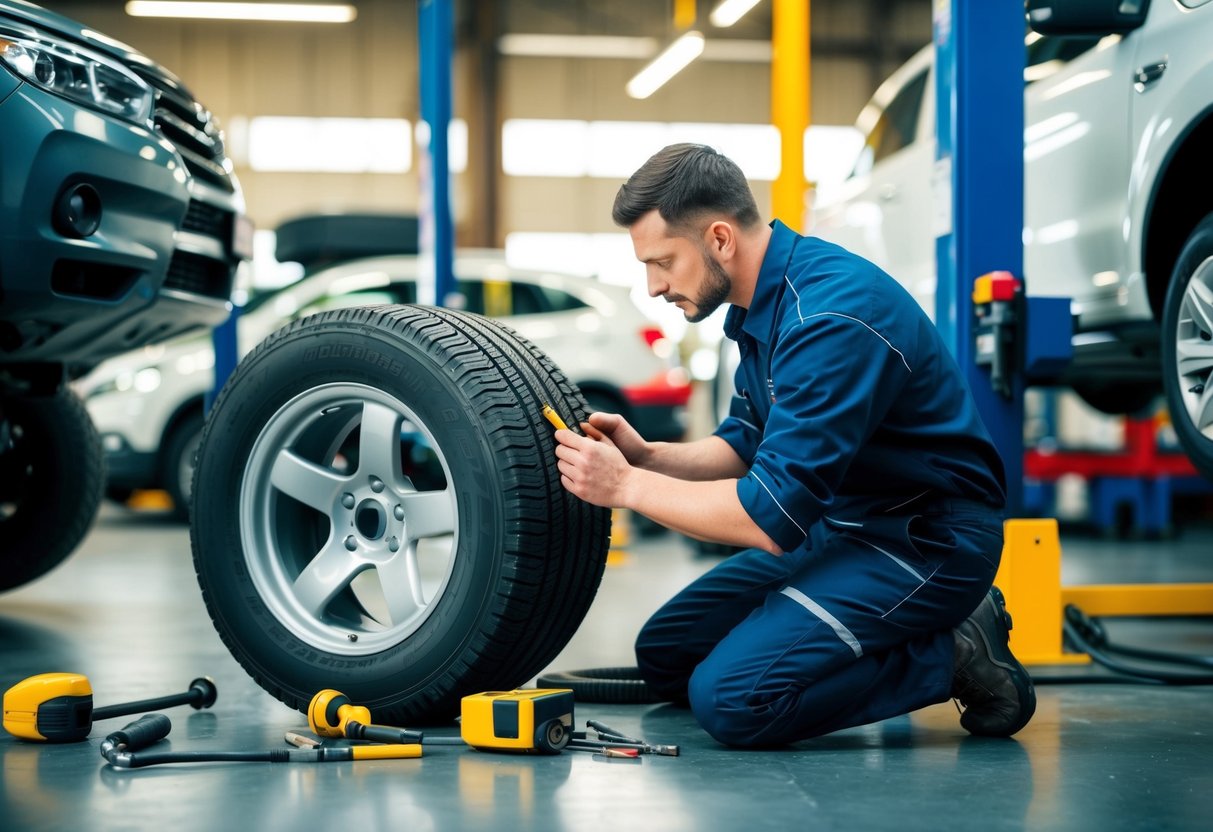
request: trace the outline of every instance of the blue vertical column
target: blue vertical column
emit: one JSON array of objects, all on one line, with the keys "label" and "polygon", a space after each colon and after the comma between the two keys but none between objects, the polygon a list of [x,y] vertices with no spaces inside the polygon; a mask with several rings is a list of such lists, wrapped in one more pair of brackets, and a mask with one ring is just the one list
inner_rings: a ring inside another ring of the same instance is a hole
[{"label": "blue vertical column", "polygon": [[1021,511],[1023,488],[1023,375],[1016,372],[1009,398],[993,390],[988,372],[975,364],[972,288],[975,277],[1003,269],[1023,280],[1023,168],[1025,21],[1023,0],[934,0],[934,21],[937,147],[934,180],[937,270],[936,322],[966,376],[983,418],[1006,466],[1010,517]]},{"label": "blue vertical column", "polygon": [[204,398],[204,410],[208,413],[223,386],[234,371],[239,361],[238,336],[238,320],[241,310],[239,306],[232,304],[231,312],[226,321],[212,331],[212,341],[215,359],[213,368],[214,378],[213,385]]},{"label": "blue vertical column", "polygon": [[419,0],[420,94],[422,119],[428,127],[428,142],[422,149],[422,158],[419,165],[422,180],[420,237],[422,257],[432,260],[434,279],[434,302],[441,307],[454,289],[453,264],[453,226],[451,210],[448,136],[452,105],[451,87],[453,42],[452,0]]}]

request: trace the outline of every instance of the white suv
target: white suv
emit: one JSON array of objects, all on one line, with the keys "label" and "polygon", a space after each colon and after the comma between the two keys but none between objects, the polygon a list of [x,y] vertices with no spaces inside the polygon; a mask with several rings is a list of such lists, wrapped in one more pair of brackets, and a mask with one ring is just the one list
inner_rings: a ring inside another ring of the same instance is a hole
[{"label": "white suv", "polygon": [[[1132,413],[1150,405],[1163,384],[1178,437],[1193,462],[1208,478],[1213,474],[1213,266],[1213,0],[1086,0],[1028,0],[1029,18],[1037,30],[1067,33],[1063,36],[1029,34],[1026,47],[1024,276],[1029,294],[1071,297],[1075,323],[1075,361],[1063,380],[1091,405],[1107,413]],[[929,313],[934,313],[935,253],[930,210],[935,121],[933,47],[927,47],[883,83],[858,119],[867,141],[850,178],[833,191],[819,193],[809,231],[868,257],[904,283]]]},{"label": "white suv", "polygon": [[[500,251],[469,250],[456,253],[457,297],[465,310],[498,318],[538,346],[579,386],[591,409],[622,413],[647,436],[669,440],[680,439],[684,433],[691,387],[674,343],[632,303],[629,289],[590,278],[509,268]],[[214,354],[210,336],[183,339],[129,353],[103,363],[76,385],[105,445],[109,495],[124,498],[132,489],[163,488],[172,496],[176,515],[185,519],[194,459],[202,431],[205,399],[214,385]],[[319,271],[284,289],[252,299],[238,319],[239,349],[242,356],[276,330],[295,319],[326,310],[380,303],[417,303],[418,258],[410,254],[358,259]]]}]

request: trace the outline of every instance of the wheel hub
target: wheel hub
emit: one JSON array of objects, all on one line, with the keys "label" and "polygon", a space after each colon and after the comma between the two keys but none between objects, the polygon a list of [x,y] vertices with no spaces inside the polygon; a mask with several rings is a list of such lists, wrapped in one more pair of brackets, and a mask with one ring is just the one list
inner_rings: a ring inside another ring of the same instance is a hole
[{"label": "wheel hub", "polygon": [[[457,552],[458,507],[443,454],[420,418],[402,402],[377,389],[357,384],[324,384],[285,402],[263,427],[246,464],[241,493],[241,529],[250,575],[269,611],[306,642],[335,654],[358,655],[378,651],[407,637],[426,620],[445,591]],[[431,455],[443,473],[415,482],[404,458],[420,449]]]}]

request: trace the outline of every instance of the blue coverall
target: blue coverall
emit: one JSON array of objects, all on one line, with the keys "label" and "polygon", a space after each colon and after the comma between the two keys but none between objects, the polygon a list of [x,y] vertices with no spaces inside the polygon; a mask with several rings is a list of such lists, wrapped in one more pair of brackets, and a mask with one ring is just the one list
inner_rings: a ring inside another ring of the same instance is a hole
[{"label": "blue coverall", "polygon": [[953,679],[953,629],[975,609],[991,586],[1001,555],[1005,498],[1003,465],[980,419],[961,372],[928,317],[902,286],[873,264],[828,242],[799,235],[775,220],[751,305],[729,309],[725,333],[738,343],[741,358],[731,412],[716,431],[750,467],[736,491],[747,513],[785,552],[779,557],[754,548],[731,556],[671,599],[644,625],[635,645],[641,674],[661,695],[688,702],[703,728],[722,743],[741,746],[777,745],[891,717],[948,699]]}]

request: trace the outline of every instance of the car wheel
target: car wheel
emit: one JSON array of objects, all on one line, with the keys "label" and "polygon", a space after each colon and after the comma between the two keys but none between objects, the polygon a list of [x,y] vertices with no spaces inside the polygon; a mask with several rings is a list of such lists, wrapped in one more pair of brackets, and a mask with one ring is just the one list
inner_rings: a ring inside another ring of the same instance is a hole
[{"label": "car wheel", "polygon": [[48,396],[0,395],[0,590],[12,589],[40,577],[66,559],[84,537],[96,515],[104,491],[104,458],[99,436],[80,399],[65,387]]},{"label": "car wheel", "polygon": [[1162,328],[1163,379],[1170,415],[1178,440],[1195,466],[1206,478],[1213,479],[1213,213],[1199,223],[1184,245],[1172,274],[1165,300]]},{"label": "car wheel", "polygon": [[196,462],[196,456],[201,440],[204,418],[202,412],[193,412],[184,417],[170,432],[161,461],[160,479],[173,502],[172,517],[183,522],[189,519],[189,508],[193,474]]},{"label": "car wheel", "polygon": [[304,711],[316,690],[333,687],[373,710],[377,720],[397,724],[449,718],[458,712],[461,696],[486,690],[516,688],[532,678],[561,651],[583,618],[601,580],[609,542],[609,511],[580,501],[562,488],[554,457],[554,432],[540,411],[546,401],[570,420],[585,419],[585,402],[573,384],[536,348],[501,324],[470,314],[411,306],[342,309],[303,319],[273,335],[238,366],[206,421],[194,479],[191,538],[197,574],[212,621],[234,656],[261,685],[288,705]]}]

